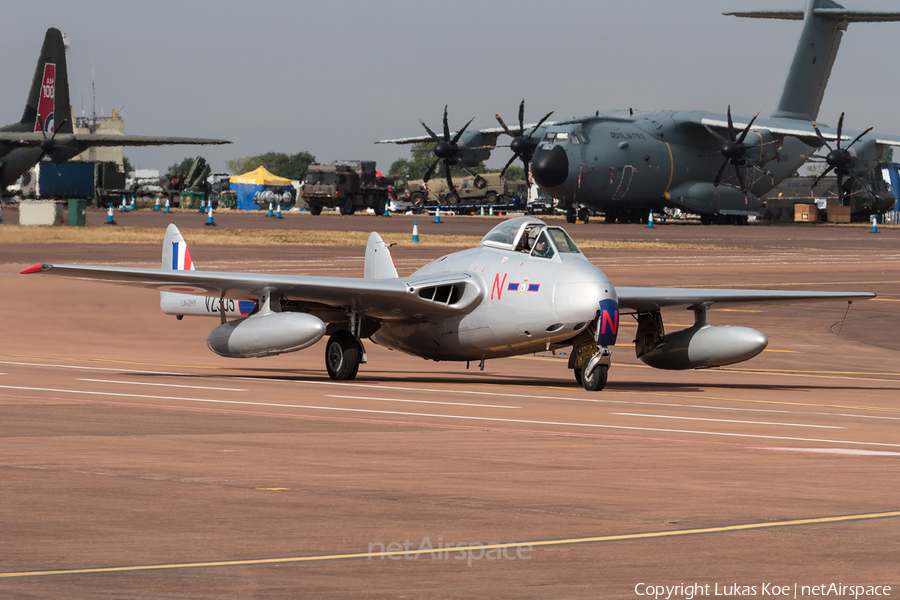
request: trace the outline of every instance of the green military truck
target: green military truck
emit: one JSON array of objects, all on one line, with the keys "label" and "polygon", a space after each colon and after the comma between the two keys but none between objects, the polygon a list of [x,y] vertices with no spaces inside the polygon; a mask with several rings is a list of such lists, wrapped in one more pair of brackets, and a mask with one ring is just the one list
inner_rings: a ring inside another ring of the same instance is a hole
[{"label": "green military truck", "polygon": [[383,178],[378,177],[374,161],[336,161],[330,165],[310,165],[303,183],[301,195],[312,215],[319,215],[324,207],[338,208],[342,215],[352,215],[358,209],[372,208],[376,215],[383,215],[388,201],[390,188],[386,186]]},{"label": "green military truck", "polygon": [[503,209],[512,209],[518,207],[515,200],[517,194],[523,208],[527,198],[527,185],[525,181],[503,179],[499,173],[486,173],[481,175],[465,177],[452,192],[445,179],[432,179],[428,182],[427,189],[422,180],[407,182],[407,200],[418,207],[434,207],[439,206],[443,209],[452,210],[462,213],[470,213],[483,207],[492,206]]}]

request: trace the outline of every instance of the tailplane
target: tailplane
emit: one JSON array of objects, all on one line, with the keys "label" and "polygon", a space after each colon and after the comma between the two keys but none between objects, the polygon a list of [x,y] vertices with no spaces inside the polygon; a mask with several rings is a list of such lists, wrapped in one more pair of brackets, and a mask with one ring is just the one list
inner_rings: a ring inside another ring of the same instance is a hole
[{"label": "tailplane", "polygon": [[831,0],[808,0],[805,11],[759,11],[724,13],[733,16],[752,18],[765,18],[803,20],[804,24],[800,39],[776,111],[770,115],[774,118],[789,118],[815,122],[843,34],[849,22],[873,22],[900,21],[900,12],[881,12],[849,10]]},{"label": "tailplane", "polygon": [[46,32],[21,121],[3,129],[8,131],[39,132],[43,130],[48,136],[55,131],[72,134],[73,130],[67,73],[65,44],[62,33],[58,29],[50,28]]}]

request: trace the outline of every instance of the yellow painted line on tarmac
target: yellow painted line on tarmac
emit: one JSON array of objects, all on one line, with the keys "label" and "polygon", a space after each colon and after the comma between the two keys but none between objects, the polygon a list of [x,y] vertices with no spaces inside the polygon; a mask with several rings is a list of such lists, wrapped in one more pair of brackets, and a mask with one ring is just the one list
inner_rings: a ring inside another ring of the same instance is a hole
[{"label": "yellow painted line on tarmac", "polygon": [[288,488],[282,488],[278,487],[266,488],[260,487],[262,488],[255,488],[256,490],[267,491],[286,491],[290,489]]},{"label": "yellow painted line on tarmac", "polygon": [[712,527],[650,532],[632,533],[587,537],[485,544],[447,545],[437,548],[368,552],[273,558],[146,565],[0,573],[0,578],[21,578],[30,577],[169,570],[205,567],[218,567],[317,562],[353,559],[416,558],[438,553],[438,558],[449,558],[450,552],[465,556],[472,552],[479,552],[482,557],[486,551],[512,548],[529,549],[554,546],[679,537],[693,535],[723,533],[786,527],[848,522],[900,517],[900,510],[883,512],[740,524]]},{"label": "yellow painted line on tarmac", "polygon": [[900,302],[900,299],[879,298],[874,298],[870,300],[872,301],[891,302]]},{"label": "yellow painted line on tarmac", "polygon": [[762,351],[766,352],[785,353],[800,353],[799,351],[783,350],[769,349],[765,349]]}]

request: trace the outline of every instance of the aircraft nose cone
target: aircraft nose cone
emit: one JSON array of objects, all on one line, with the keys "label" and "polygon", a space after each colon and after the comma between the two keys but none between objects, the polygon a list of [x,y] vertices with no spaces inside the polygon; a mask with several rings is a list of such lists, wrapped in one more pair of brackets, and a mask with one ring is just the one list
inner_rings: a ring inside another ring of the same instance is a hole
[{"label": "aircraft nose cone", "polygon": [[531,170],[534,180],[540,187],[549,188],[555,188],[562,184],[568,176],[569,168],[568,158],[566,152],[562,146],[555,146],[549,150],[540,148],[535,151],[531,166]]}]

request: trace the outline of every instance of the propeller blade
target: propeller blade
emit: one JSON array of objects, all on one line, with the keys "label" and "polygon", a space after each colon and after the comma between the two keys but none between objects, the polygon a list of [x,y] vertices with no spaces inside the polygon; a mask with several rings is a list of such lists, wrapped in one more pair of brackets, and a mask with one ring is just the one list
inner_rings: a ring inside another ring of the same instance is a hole
[{"label": "propeller blade", "polygon": [[456,189],[452,182],[450,165],[445,163],[445,169],[446,179],[448,183],[449,188],[451,192]]},{"label": "propeller blade", "polygon": [[454,144],[456,144],[469,125],[470,125],[473,120],[474,122],[474,116],[473,118],[469,120],[463,128],[453,137],[452,142]]},{"label": "propeller blade", "polygon": [[735,141],[736,137],[732,117],[730,103],[727,109],[727,117],[728,129],[729,137],[730,141]]},{"label": "propeller blade", "polygon": [[845,205],[844,204],[843,175],[840,169],[838,169],[836,174],[837,174],[838,197],[841,206]]},{"label": "propeller blade", "polygon": [[530,185],[531,183],[529,179],[530,170],[529,167],[529,161],[526,160],[525,157],[521,157],[522,159],[525,175],[525,181]]},{"label": "propeller blade", "polygon": [[450,141],[450,136],[448,122],[448,105],[445,105],[443,117],[443,123],[444,141]]},{"label": "propeller blade", "polygon": [[519,134],[520,136],[524,134],[524,112],[525,100],[523,99],[520,104],[518,112],[519,130]]},{"label": "propeller blade", "polygon": [[517,155],[513,154],[508,161],[504,167],[501,171],[500,175],[501,179],[504,175],[507,169],[514,161],[517,157]]},{"label": "propeller blade", "polygon": [[423,120],[420,119],[420,122],[434,141],[440,141],[440,137],[439,139],[436,134],[425,124]]},{"label": "propeller blade", "polygon": [[527,137],[530,139],[532,136],[541,126],[555,111],[551,111],[544,116],[531,131]]},{"label": "propeller blade", "polygon": [[864,136],[868,133],[873,130],[873,127],[870,127],[855,138],[851,143],[851,144],[846,147],[847,151],[851,147],[857,142]]},{"label": "propeller blade", "polygon": [[426,172],[423,178],[423,182],[426,183],[429,181],[434,170],[438,163],[442,159],[438,158],[438,159],[434,161]]},{"label": "propeller blade", "polygon": [[823,144],[827,147],[830,152],[832,149],[828,142],[821,133],[816,124],[814,123],[813,122],[813,127],[818,137]]},{"label": "propeller blade", "polygon": [[742,176],[740,168],[738,165],[734,165],[735,169],[735,173],[737,177],[740,187],[741,191],[745,191],[749,188],[745,184]]},{"label": "propeller blade", "polygon": [[495,114],[495,116],[498,121],[503,129],[504,129],[505,133],[512,137],[516,137],[514,133],[511,132],[507,126],[500,116],[499,114]]},{"label": "propeller blade", "polygon": [[858,178],[855,174],[851,172],[849,176],[860,185],[863,190],[869,194],[874,197],[875,195],[874,191],[862,180]]},{"label": "propeller blade", "polygon": [[730,162],[726,159],[722,164],[717,173],[714,180],[714,186],[718,186],[721,180],[721,176],[725,168]]},{"label": "propeller blade", "polygon": [[842,112],[838,122],[837,135],[837,146],[840,150],[841,146],[842,128],[844,118],[845,114],[846,113]]},{"label": "propeller blade", "polygon": [[818,176],[811,186],[811,189],[814,189],[821,179],[834,169],[834,167],[828,167],[823,173]]},{"label": "propeller blade", "polygon": [[728,140],[716,131],[707,125],[704,124],[704,127],[715,137],[722,143],[724,144]]},{"label": "propeller blade", "polygon": [[757,113],[751,120],[743,131],[739,139],[739,143],[743,143],[753,123],[756,119],[760,113]]}]

